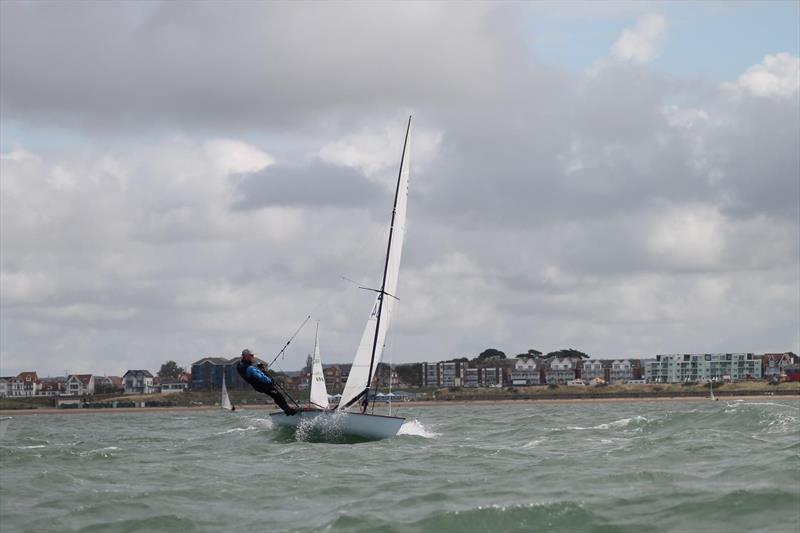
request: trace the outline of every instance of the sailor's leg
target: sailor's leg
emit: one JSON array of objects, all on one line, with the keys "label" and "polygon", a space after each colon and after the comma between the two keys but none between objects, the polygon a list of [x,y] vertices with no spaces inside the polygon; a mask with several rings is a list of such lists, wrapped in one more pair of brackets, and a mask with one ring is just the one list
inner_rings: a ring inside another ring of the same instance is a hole
[{"label": "sailor's leg", "polygon": [[264,392],[272,398],[276,404],[280,408],[288,415],[293,415],[297,412],[295,409],[288,405],[283,395],[278,391],[274,389],[269,390]]}]

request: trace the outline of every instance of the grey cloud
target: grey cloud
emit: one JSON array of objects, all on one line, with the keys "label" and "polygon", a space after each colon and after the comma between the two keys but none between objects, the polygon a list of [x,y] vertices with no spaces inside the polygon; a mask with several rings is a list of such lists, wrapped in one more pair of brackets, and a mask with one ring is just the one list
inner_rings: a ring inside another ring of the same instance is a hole
[{"label": "grey cloud", "polygon": [[69,126],[132,130],[162,125],[274,129],[318,123],[325,115],[341,117],[395,106],[476,102],[496,98],[508,84],[520,54],[509,54],[508,43],[515,38],[503,21],[509,8],[493,8],[473,3],[446,6],[406,4],[240,2],[235,4],[166,2],[139,4],[117,3],[3,3],[0,37],[3,115],[19,120],[56,121]]},{"label": "grey cloud", "polygon": [[[395,361],[445,358],[495,345],[507,351],[575,346],[602,355],[644,355],[663,350],[791,349],[797,345],[798,106],[795,100],[727,99],[726,95],[640,67],[610,65],[590,76],[541,65],[529,56],[513,17],[520,5],[240,3],[57,4],[0,2],[0,99],[4,120],[79,128],[94,141],[80,162],[63,153],[41,153],[42,165],[19,177],[5,169],[1,271],[14,283],[21,272],[42,284],[18,282],[19,300],[3,297],[2,366],[23,364],[26,349],[84,357],[86,371],[113,371],[103,353],[115,348],[120,360],[139,366],[250,347],[278,345],[309,311],[323,317],[327,360],[347,361],[358,339],[371,298],[341,281],[340,274],[368,284],[379,276],[391,203],[390,176],[369,176],[313,158],[322,146],[378,129],[413,108],[416,128],[442,133],[435,157],[416,168],[413,149],[408,233],[400,281],[400,304],[393,336]],[[161,127],[183,129],[192,140],[225,135],[250,142],[280,162],[255,173],[229,176],[216,172],[200,141],[159,142]],[[663,110],[676,101],[691,101],[710,118],[689,128],[673,126]],[[91,170],[109,153],[132,168],[125,188]],[[52,187],[57,169],[67,169],[78,183],[75,189]],[[304,363],[303,350],[288,358],[289,370]],[[106,144],[108,132],[129,138]],[[50,366],[59,372],[64,365],[53,355]]]},{"label": "grey cloud", "polygon": [[381,185],[369,180],[353,169],[317,162],[304,166],[297,167],[277,165],[270,166],[260,171],[235,177],[236,198],[233,204],[233,209],[253,209],[274,206],[335,207],[363,207],[371,204],[385,192]]}]

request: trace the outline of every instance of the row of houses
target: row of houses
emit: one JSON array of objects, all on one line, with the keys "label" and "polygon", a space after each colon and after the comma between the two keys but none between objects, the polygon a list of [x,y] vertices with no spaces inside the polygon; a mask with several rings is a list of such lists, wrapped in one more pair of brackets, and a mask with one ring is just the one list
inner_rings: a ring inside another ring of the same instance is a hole
[{"label": "row of houses", "polygon": [[186,374],[176,379],[159,379],[155,377],[147,370],[129,370],[122,376],[103,376],[88,374],[72,374],[65,377],[57,377],[39,378],[36,372],[23,372],[15,376],[0,377],[0,397],[80,396],[86,396],[103,393],[142,394],[180,392],[187,389],[189,385],[189,375]]},{"label": "row of houses", "polygon": [[553,385],[564,385],[580,381],[590,383],[670,383],[772,379],[783,379],[800,381],[800,358],[791,352],[758,355],[751,353],[679,354],[658,355],[651,359],[585,359],[578,357],[550,358],[536,357],[512,359],[495,359],[479,362],[460,360],[431,363],[421,363],[419,383],[422,387],[475,387]]},{"label": "row of houses", "polygon": [[557,358],[547,359],[533,357],[527,358],[492,360],[478,363],[466,361],[453,361],[421,364],[420,381],[422,387],[477,387],[530,386],[548,384],[562,385],[578,380],[590,381],[597,380],[607,383],[640,382],[642,378],[642,366],[639,360],[612,360],[568,358]]},{"label": "row of houses", "polygon": [[[681,354],[658,355],[650,359],[586,359],[579,357],[534,357],[477,361],[459,360],[416,363],[417,371],[401,380],[396,367],[379,364],[376,378],[378,387],[435,387],[439,388],[562,385],[589,383],[667,383],[700,382],[712,380],[734,381],[752,379],[779,379],[800,381],[800,357],[790,352],[755,355],[751,353]],[[185,373],[175,379],[158,379],[147,370],[129,370],[121,377],[78,374],[55,378],[39,378],[35,372],[24,372],[12,377],[0,377],[0,397],[55,396],[85,396],[94,394],[119,392],[125,394],[173,393],[188,390],[220,390],[223,380],[229,389],[249,389],[248,385],[240,378],[235,367],[240,358],[206,357],[191,364],[191,373]],[[328,392],[341,391],[348,378],[351,364],[330,364],[323,367]],[[282,372],[278,377],[285,387],[297,390],[308,389],[311,381],[310,371]]]}]

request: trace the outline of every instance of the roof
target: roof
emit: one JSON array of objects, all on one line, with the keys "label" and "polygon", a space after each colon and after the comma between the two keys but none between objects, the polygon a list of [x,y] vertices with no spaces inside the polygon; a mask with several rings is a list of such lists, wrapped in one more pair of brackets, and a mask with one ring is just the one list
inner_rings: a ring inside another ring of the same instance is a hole
[{"label": "roof", "polygon": [[87,385],[88,385],[92,378],[92,374],[72,374],[74,375],[70,375],[68,379],[73,377],[79,380],[82,384]]},{"label": "roof", "polygon": [[240,358],[236,357],[229,359],[222,357],[205,357],[193,363],[192,362],[192,366],[201,364],[208,363],[215,365],[227,365],[233,363]]},{"label": "roof", "polygon": [[154,376],[147,370],[128,370],[124,375],[123,377],[128,375],[129,374],[135,374],[140,373],[144,375],[145,377],[149,377],[151,378]]},{"label": "roof", "polygon": [[38,377],[36,372],[34,371],[29,371],[27,372],[21,372],[17,377],[22,380],[27,381],[29,377],[31,381],[38,381]]}]

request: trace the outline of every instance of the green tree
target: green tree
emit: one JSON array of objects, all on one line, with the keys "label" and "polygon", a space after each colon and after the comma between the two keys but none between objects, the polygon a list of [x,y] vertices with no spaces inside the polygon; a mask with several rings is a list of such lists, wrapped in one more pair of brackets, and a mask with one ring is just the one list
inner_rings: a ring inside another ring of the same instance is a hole
[{"label": "green tree", "polygon": [[499,350],[492,348],[488,348],[482,352],[477,356],[477,360],[481,361],[489,359],[506,359],[506,354]]},{"label": "green tree", "polygon": [[404,364],[396,366],[395,369],[400,380],[412,386],[421,386],[421,363],[413,363],[411,364]]},{"label": "green tree", "polygon": [[95,385],[95,394],[107,394],[117,392],[113,384],[109,383],[101,383]]},{"label": "green tree", "polygon": [[178,366],[176,362],[171,360],[161,365],[160,369],[157,374],[159,378],[177,378],[180,374],[185,372],[184,368]]},{"label": "green tree", "polygon": [[515,358],[524,359],[526,359],[534,357],[538,357],[542,355],[542,352],[534,349],[529,349],[526,353],[522,353],[515,356]]},{"label": "green tree", "polygon": [[591,357],[585,353],[574,349],[571,348],[567,349],[563,349],[548,353],[545,357],[549,359],[557,357],[560,358],[573,358],[588,359]]}]

